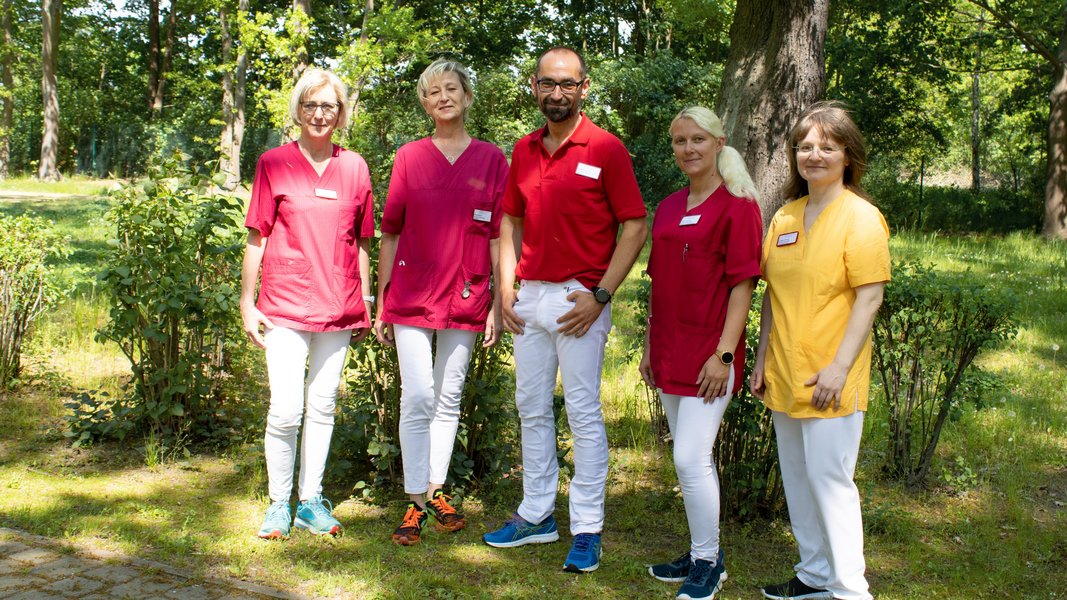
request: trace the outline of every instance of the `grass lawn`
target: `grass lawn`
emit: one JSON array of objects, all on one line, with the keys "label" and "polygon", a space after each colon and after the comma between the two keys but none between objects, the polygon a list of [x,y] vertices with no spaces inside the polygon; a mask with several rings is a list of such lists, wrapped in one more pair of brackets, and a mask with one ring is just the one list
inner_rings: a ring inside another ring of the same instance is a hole
[{"label": "grass lawn", "polygon": [[[368,598],[672,598],[677,587],[648,577],[644,565],[674,558],[688,546],[683,508],[667,449],[656,442],[645,424],[646,402],[633,364],[626,362],[627,338],[638,334],[621,302],[608,352],[603,396],[612,445],[604,561],[596,574],[576,576],[559,572],[568,547],[565,485],[558,501],[562,540],[554,544],[497,551],[480,543],[480,534],[503,521],[519,500],[519,484],[503,485],[501,493],[465,499],[469,528],[457,534],[426,533],[422,545],[399,549],[388,538],[404,511],[399,491],[372,504],[348,497],[353,482],[330,482],[326,494],[338,502],[336,513],[347,531],[340,539],[315,539],[299,531],[286,543],[263,542],[253,536],[266,504],[266,479],[259,445],[236,446],[219,455],[201,454],[146,466],[143,439],[72,450],[63,437],[64,400],[73,390],[104,389],[118,394],[129,370],[117,348],[95,342],[92,335],[106,317],[105,303],[96,295],[92,276],[102,263],[108,235],[100,218],[108,200],[92,196],[94,183],[83,183],[78,197],[34,198],[4,194],[8,184],[0,185],[0,214],[32,213],[53,219],[75,246],[75,255],[58,267],[72,291],[68,299],[43,319],[25,353],[27,372],[19,388],[0,394],[0,412],[8,424],[0,434],[0,525],[166,562],[198,574],[236,577],[316,596]],[[953,237],[901,233],[892,239],[893,253],[1017,290],[1021,333],[1012,343],[979,356],[980,367],[996,377],[980,407],[963,406],[946,427],[928,490],[914,493],[879,478],[886,447],[884,408],[873,399],[857,479],[864,501],[868,577],[877,598],[1067,598],[1067,248],[1067,244],[1050,244],[1028,235]],[[719,599],[759,598],[758,585],[788,579],[796,556],[786,520],[737,523],[726,515],[722,535],[729,578]],[[632,283],[619,296],[633,295]]]}]

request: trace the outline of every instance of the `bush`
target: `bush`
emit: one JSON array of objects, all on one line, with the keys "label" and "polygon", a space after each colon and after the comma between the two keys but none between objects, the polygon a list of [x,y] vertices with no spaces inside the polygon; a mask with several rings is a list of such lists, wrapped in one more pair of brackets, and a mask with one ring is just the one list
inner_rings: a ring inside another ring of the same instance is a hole
[{"label": "bush", "polygon": [[894,280],[886,289],[883,304],[874,322],[874,367],[881,379],[889,414],[888,458],[885,470],[891,477],[904,480],[912,487],[921,485],[929,473],[942,428],[953,407],[959,403],[961,386],[973,368],[971,364],[981,349],[1003,341],[1014,335],[1016,327],[1012,315],[1013,300],[1008,294],[991,289],[966,277],[953,277],[936,273],[926,266],[905,263],[894,265]]},{"label": "bush", "polygon": [[67,241],[51,231],[48,222],[38,218],[0,216],[0,388],[8,387],[18,376],[21,368],[20,356],[22,345],[32,324],[60,295],[53,272],[46,263],[50,258],[68,256],[70,251]]},{"label": "bush", "polygon": [[183,166],[182,157],[175,154],[150,167],[147,180],[126,186],[115,193],[116,203],[107,216],[117,232],[105,267],[97,279],[110,304],[109,321],[98,333],[98,339],[114,340],[131,363],[133,377],[130,411],[124,411],[137,427],[165,439],[191,434],[190,441],[202,440],[216,433],[220,414],[225,414],[223,384],[230,371],[231,353],[245,344],[237,312],[240,256],[243,247],[242,204],[238,199],[211,191],[211,182],[200,171]]}]

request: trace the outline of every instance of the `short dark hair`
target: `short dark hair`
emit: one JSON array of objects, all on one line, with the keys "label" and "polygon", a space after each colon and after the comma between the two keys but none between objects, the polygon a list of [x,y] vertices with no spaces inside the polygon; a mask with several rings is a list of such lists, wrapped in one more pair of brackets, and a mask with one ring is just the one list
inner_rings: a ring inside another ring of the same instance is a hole
[{"label": "short dark hair", "polygon": [[787,200],[796,200],[808,194],[808,183],[799,174],[794,148],[813,128],[817,128],[823,135],[841,145],[848,162],[844,169],[843,178],[845,186],[853,192],[866,199],[871,199],[860,184],[867,169],[867,150],[863,136],[845,104],[834,100],[818,101],[804,111],[791,131],[788,140],[788,147],[790,167],[790,176],[783,189],[783,197]]},{"label": "short dark hair", "polygon": [[579,75],[582,80],[586,78],[588,70],[586,62],[580,53],[576,50],[567,46],[555,46],[544,51],[538,58],[535,68],[535,77],[540,76],[540,67],[544,57],[553,52],[569,52],[578,58],[580,66]]}]

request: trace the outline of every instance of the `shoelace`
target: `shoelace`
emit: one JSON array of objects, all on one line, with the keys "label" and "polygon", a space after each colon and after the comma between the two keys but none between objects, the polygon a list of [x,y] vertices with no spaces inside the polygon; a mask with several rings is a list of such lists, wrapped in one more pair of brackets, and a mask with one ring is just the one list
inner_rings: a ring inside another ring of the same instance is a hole
[{"label": "shoelace", "polygon": [[420,519],[422,513],[417,506],[413,505],[408,508],[402,520],[401,528],[421,528]]},{"label": "shoelace", "polygon": [[[320,496],[312,499],[306,504],[314,514],[317,517],[332,517],[332,503],[327,499]],[[326,508],[325,504],[329,504],[329,509]]]},{"label": "shoelace", "polygon": [[288,509],[288,503],[277,502],[271,504],[268,508],[266,517],[268,521],[275,518],[281,518]]},{"label": "shoelace", "polygon": [[590,552],[594,545],[594,536],[591,534],[579,534],[574,541],[574,548],[581,552]]},{"label": "shoelace", "polygon": [[429,502],[437,511],[445,515],[455,514],[458,512],[447,503],[453,498],[445,494],[440,494],[434,498]]},{"label": "shoelace", "polygon": [[710,577],[713,567],[711,562],[699,560],[693,563],[687,577],[687,582],[691,582],[700,585],[704,585]]}]

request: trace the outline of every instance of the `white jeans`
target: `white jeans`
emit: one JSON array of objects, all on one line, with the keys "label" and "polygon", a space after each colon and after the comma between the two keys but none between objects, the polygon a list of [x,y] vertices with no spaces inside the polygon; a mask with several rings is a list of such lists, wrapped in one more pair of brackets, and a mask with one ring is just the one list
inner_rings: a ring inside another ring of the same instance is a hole
[{"label": "white jeans", "polygon": [[[699,559],[717,562],[719,548],[720,496],[720,483],[713,455],[714,444],[732,393],[728,391],[726,395],[716,398],[711,402],[707,402],[701,397],[673,395],[661,392],[661,399],[673,440],[673,458],[683,497],[691,538],[691,556],[693,560]],[[731,366],[726,390],[733,390],[736,366]]]},{"label": "white jeans", "polygon": [[446,481],[459,421],[460,409],[466,374],[477,334],[471,331],[452,329],[437,330],[436,361],[432,346],[435,329],[398,325],[393,326],[397,349],[401,380],[401,395],[399,431],[403,464],[405,494],[422,494],[427,492],[430,483],[443,485]]},{"label": "white jeans", "polygon": [[562,378],[568,420],[573,437],[574,476],[570,485],[570,528],[572,534],[601,532],[603,528],[605,486],[608,469],[608,446],[600,399],[600,387],[605,344],[611,325],[611,308],[607,306],[583,337],[561,335],[556,319],[572,309],[575,304],[565,298],[573,291],[590,292],[582,284],[574,280],[562,283],[523,281],[514,310],[525,323],[524,334],[513,337],[516,374],[516,406],[521,420],[524,498],[517,511],[522,518],[531,523],[539,523],[553,513],[558,487],[558,465],[553,397],[558,371]]},{"label": "white jeans", "polygon": [[303,419],[299,476],[299,500],[306,500],[321,494],[321,484],[334,424],[335,401],[352,331],[312,332],[275,327],[265,332],[266,358],[271,394],[264,445],[271,501],[289,500],[292,491],[297,436]]},{"label": "white jeans", "polygon": [[847,417],[795,419],[781,412],[772,413],[777,440],[779,459],[792,530],[799,549],[800,561],[795,566],[797,577],[807,585],[832,592],[835,598],[846,600],[868,600],[872,598],[864,575],[863,532],[859,492],[853,480],[863,426],[864,412],[857,411]]}]

